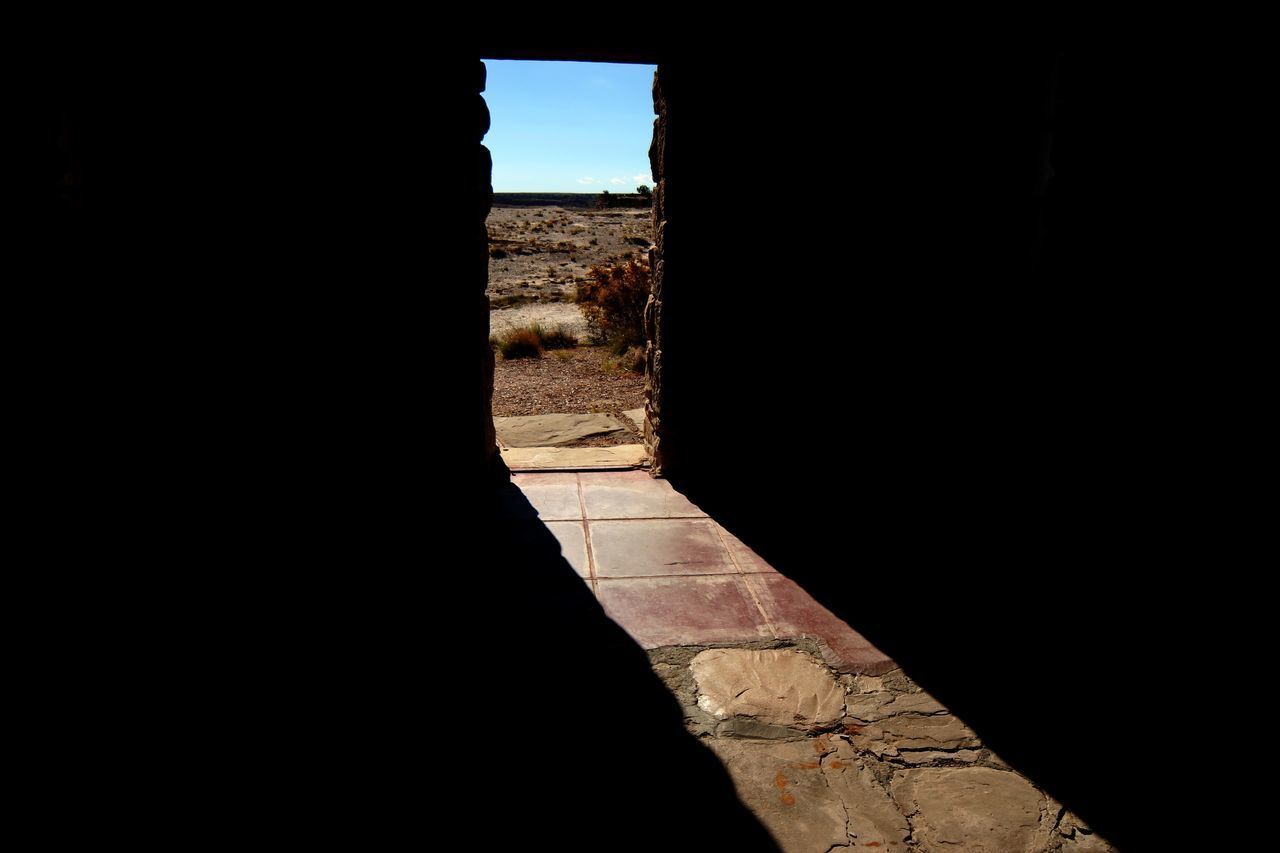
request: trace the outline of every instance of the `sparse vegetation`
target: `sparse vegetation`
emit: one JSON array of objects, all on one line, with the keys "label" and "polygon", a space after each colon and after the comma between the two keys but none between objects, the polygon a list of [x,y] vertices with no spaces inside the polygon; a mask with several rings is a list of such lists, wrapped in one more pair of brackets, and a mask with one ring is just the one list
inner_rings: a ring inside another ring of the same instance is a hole
[{"label": "sparse vegetation", "polygon": [[511,328],[490,338],[490,344],[507,360],[523,358],[540,358],[545,350],[556,350],[571,349],[578,346],[579,341],[575,334],[561,326],[548,330],[536,323],[525,326]]},{"label": "sparse vegetation", "polygon": [[608,190],[603,190],[596,200],[594,205],[597,210],[616,208],[638,208],[649,207],[653,204],[651,191],[641,193],[637,187],[638,192],[634,195],[628,194],[610,194]]},{"label": "sparse vegetation", "polygon": [[527,327],[509,329],[500,335],[491,337],[490,342],[501,354],[504,360],[512,360],[522,358],[542,358],[543,350],[540,338],[533,329]]},{"label": "sparse vegetation", "polygon": [[[624,210],[630,204],[611,205],[611,209],[590,211],[591,196],[571,212],[548,207],[544,216],[536,209],[495,206],[487,222],[490,240],[489,297],[491,309],[517,309],[495,312],[492,345],[499,354],[499,384],[521,376],[526,385],[511,384],[506,391],[495,391],[495,408],[506,414],[531,414],[550,411],[586,411],[602,399],[612,400],[609,410],[642,406],[644,359],[642,318],[650,287],[646,269],[628,268],[628,262],[644,251],[651,239],[652,223],[644,210]],[[603,322],[584,330],[578,317],[597,311]],[[578,302],[580,294],[594,296],[587,312]],[[557,334],[572,328],[581,342]],[[592,266],[601,268],[595,280],[586,275]],[[619,202],[636,198],[629,193],[617,193]],[[634,304],[627,306],[626,293],[631,295]]]},{"label": "sparse vegetation", "polygon": [[594,342],[610,344],[617,351],[624,351],[626,347],[645,345],[644,308],[651,289],[651,278],[649,266],[645,260],[637,258],[621,264],[591,266],[587,272],[587,280],[578,286],[578,301]]},{"label": "sparse vegetation", "polygon": [[[606,210],[569,213],[559,208],[541,210],[494,207],[487,224],[490,242],[490,296],[499,298],[524,292],[538,302],[566,300],[574,289],[568,285],[569,275],[559,278],[549,273],[549,265],[574,267],[575,274],[593,264],[612,264],[626,258],[633,247],[647,248],[650,238],[651,223],[638,211]],[[635,198],[629,194],[617,194],[619,199]],[[492,308],[502,307],[502,301],[495,301]]]},{"label": "sparse vegetation", "polygon": [[510,293],[497,295],[490,297],[490,309],[497,309],[515,307],[537,301],[533,295],[521,293]]},{"label": "sparse vegetation", "polygon": [[602,367],[605,371],[616,372],[625,372],[644,373],[646,362],[644,349],[637,346],[630,346],[621,353],[614,353],[606,354],[602,361]]},{"label": "sparse vegetation", "polygon": [[550,331],[545,331],[535,324],[532,328],[536,329],[542,342],[543,347],[548,350],[571,349],[578,346],[578,337],[561,325]]}]

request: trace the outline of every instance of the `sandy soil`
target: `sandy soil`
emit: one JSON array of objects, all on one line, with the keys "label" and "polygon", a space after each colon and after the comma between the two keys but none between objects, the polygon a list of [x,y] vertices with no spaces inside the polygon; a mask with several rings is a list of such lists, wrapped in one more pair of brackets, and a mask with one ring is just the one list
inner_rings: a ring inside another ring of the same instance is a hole
[{"label": "sandy soil", "polygon": [[578,283],[584,280],[590,265],[618,262],[648,250],[652,236],[651,212],[646,209],[595,210],[554,207],[495,207],[487,220],[490,242],[489,284],[486,292],[494,309],[507,308],[533,303],[560,303],[572,301]]},{"label": "sandy soil", "polygon": [[562,327],[578,336],[581,341],[585,342],[587,337],[587,327],[585,319],[575,303],[551,302],[549,303],[532,303],[490,311],[490,329],[492,334],[499,334],[508,328],[536,323],[548,329]]}]

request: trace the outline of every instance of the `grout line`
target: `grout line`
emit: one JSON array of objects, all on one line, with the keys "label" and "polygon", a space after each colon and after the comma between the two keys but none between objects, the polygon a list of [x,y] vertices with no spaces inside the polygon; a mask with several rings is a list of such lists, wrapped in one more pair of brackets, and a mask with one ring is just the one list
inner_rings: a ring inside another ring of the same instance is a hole
[{"label": "grout line", "polygon": [[675,516],[617,516],[595,517],[588,519],[591,521],[639,521],[662,520],[711,520],[709,516],[705,515],[679,515]]},{"label": "grout line", "polygon": [[728,547],[728,539],[724,538],[724,528],[716,521],[712,521],[712,525],[716,530],[716,534],[732,562],[746,590],[746,594],[751,597],[751,601],[764,619],[765,628],[769,628],[769,633],[773,634],[773,639],[778,639],[778,630],[760,602],[760,597],[755,595],[755,589],[747,578],[748,574],[768,574],[761,571],[750,573],[744,572],[732,548]]},{"label": "grout line", "polygon": [[[743,573],[742,579],[752,599],[770,631],[773,635],[775,639],[780,639],[781,635],[763,607],[756,591],[750,580],[750,575]],[[765,573],[755,573],[757,576]]]},{"label": "grout line", "polygon": [[724,536],[724,531],[718,523],[713,522],[713,526],[720,541],[734,566],[740,574],[746,574],[742,568]]},{"label": "grout line", "polygon": [[597,581],[619,581],[645,579],[675,579],[695,577],[724,578],[755,576],[770,574],[766,572],[757,572],[738,574],[731,572],[717,572],[713,573],[689,572],[690,573],[645,575],[627,575],[607,576],[596,578]]},{"label": "grout line", "polygon": [[589,572],[589,577],[593,591],[597,593],[595,582],[597,576],[594,558],[594,552],[590,530],[588,522],[582,483],[581,482],[581,474],[575,474],[584,538]]}]

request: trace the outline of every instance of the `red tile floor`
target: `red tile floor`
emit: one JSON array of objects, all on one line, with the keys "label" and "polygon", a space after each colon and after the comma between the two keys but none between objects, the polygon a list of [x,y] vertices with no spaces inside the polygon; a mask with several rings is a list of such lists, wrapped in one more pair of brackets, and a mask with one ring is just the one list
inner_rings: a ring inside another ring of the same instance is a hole
[{"label": "red tile floor", "polygon": [[782,575],[663,480],[655,480],[642,470],[621,472],[517,473],[511,478],[561,544],[562,555],[592,589],[608,615],[645,649],[671,645],[704,645],[785,638],[815,639],[830,664],[840,671],[879,674],[895,667],[891,660],[792,581]]}]

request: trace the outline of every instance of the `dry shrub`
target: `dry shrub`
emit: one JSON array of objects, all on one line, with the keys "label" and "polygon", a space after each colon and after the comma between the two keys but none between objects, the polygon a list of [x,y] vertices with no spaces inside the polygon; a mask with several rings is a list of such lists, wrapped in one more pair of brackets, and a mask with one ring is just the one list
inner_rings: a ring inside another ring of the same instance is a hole
[{"label": "dry shrub", "polygon": [[645,341],[644,324],[644,310],[651,288],[651,275],[648,263],[642,259],[633,259],[621,264],[592,266],[587,270],[587,280],[579,285],[577,300],[595,343],[609,343],[620,349],[630,346],[643,346]]},{"label": "dry shrub", "polygon": [[527,326],[508,329],[500,335],[490,337],[491,345],[501,352],[504,359],[508,360],[522,358],[540,358],[545,350],[570,349],[578,346],[578,339],[572,332],[561,326],[551,330],[544,329],[540,324],[535,323]]},{"label": "dry shrub", "polygon": [[646,362],[645,351],[641,347],[631,346],[621,353],[606,354],[602,360],[602,368],[608,372],[624,372],[629,371],[637,373],[644,373]]},{"label": "dry shrub", "polygon": [[542,358],[543,349],[540,337],[534,328],[526,327],[524,328],[513,328],[506,331],[492,340],[505,360],[512,360],[522,358]]},{"label": "dry shrub", "polygon": [[579,342],[576,335],[562,326],[549,331],[543,330],[538,326],[534,326],[538,331],[543,347],[548,350],[576,348]]}]

